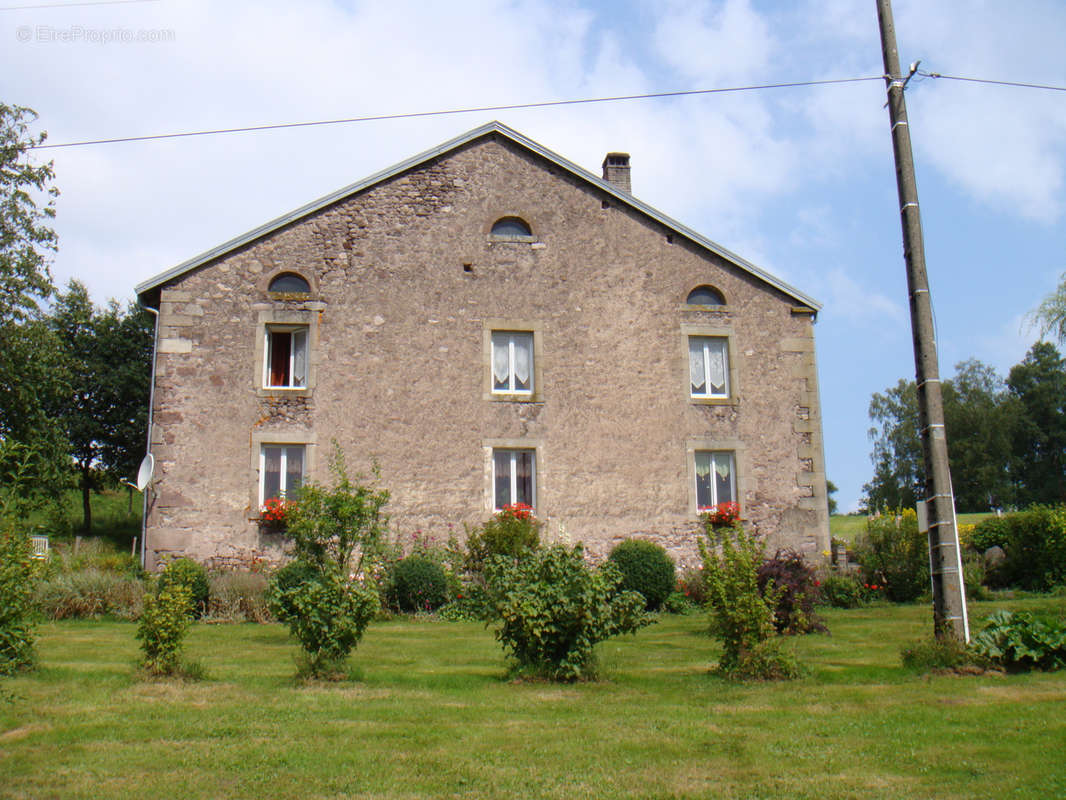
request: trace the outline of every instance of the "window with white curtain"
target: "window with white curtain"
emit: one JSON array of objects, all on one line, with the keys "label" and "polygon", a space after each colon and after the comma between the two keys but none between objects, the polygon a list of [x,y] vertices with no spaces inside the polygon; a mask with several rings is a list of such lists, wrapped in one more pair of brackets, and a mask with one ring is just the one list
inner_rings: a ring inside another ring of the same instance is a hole
[{"label": "window with white curtain", "polygon": [[510,449],[494,449],[492,462],[493,470],[493,496],[494,510],[499,511],[505,506],[517,503],[524,503],[532,508],[536,508],[536,459],[534,450]]},{"label": "window with white curtain", "polygon": [[533,332],[501,331],[493,331],[491,336],[492,348],[491,362],[492,376],[492,390],[494,394],[533,394],[534,359]]},{"label": "window with white curtain", "polygon": [[726,398],[730,396],[729,382],[728,343],[727,337],[709,336],[688,336],[689,349],[690,393],[693,398]]},{"label": "window with white curtain", "polygon": [[260,486],[259,505],[261,506],[269,500],[277,498],[293,498],[303,484],[305,464],[305,445],[263,444],[260,450]]},{"label": "window with white curtain", "polygon": [[727,451],[696,451],[694,454],[695,462],[696,502],[698,511],[703,511],[723,503],[737,502],[735,458],[734,453]]}]

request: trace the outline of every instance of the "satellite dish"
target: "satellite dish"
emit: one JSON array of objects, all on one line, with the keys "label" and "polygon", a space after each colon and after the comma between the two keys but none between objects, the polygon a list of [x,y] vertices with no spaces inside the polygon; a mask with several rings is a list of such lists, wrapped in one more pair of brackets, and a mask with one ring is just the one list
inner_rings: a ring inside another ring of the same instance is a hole
[{"label": "satellite dish", "polygon": [[154,470],[154,458],[152,454],[148,452],[142,460],[138,472],[136,483],[136,489],[143,492],[150,482],[152,478]]}]

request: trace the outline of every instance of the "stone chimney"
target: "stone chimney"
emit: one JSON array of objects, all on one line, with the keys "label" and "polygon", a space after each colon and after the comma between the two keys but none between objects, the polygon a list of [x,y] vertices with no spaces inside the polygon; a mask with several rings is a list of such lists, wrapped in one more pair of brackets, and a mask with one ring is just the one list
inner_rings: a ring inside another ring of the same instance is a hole
[{"label": "stone chimney", "polygon": [[613,185],[618,189],[627,193],[631,193],[631,178],[630,157],[629,153],[611,152],[606,155],[602,165],[603,173],[603,179]]}]

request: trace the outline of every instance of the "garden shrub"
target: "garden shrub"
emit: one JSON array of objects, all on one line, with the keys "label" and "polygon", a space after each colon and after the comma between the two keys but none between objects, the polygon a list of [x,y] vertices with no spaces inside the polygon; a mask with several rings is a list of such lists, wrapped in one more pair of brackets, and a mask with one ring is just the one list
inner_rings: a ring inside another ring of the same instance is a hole
[{"label": "garden shrub", "polygon": [[611,552],[608,557],[619,569],[622,575],[622,589],[639,592],[644,598],[647,610],[657,610],[675,588],[676,570],[674,563],[663,547],[654,543],[638,539],[628,539],[618,544]]},{"label": "garden shrub", "polygon": [[258,623],[269,622],[272,618],[268,607],[267,592],[269,584],[266,576],[260,572],[240,571],[227,571],[209,574],[210,589],[207,613],[208,617],[215,620],[244,621]]},{"label": "garden shrub", "polygon": [[857,537],[854,547],[854,555],[861,567],[865,584],[880,586],[886,597],[893,602],[912,602],[930,590],[928,543],[927,535],[919,531],[916,513],[909,508],[897,516],[889,514],[867,519],[865,532]]},{"label": "garden shrub", "polygon": [[1066,628],[1060,623],[1040,619],[1027,612],[1014,613],[1000,610],[990,616],[982,630],[972,637],[971,647],[977,654],[1010,671],[1025,671],[1034,669],[1051,671],[1066,668]]},{"label": "garden shrub", "polygon": [[299,674],[311,677],[329,678],[344,677],[343,663],[361,639],[366,628],[379,609],[379,600],[376,592],[357,583],[347,581],[335,568],[321,572],[304,574],[309,576],[282,589],[275,580],[271,597],[271,609],[278,618],[288,623],[290,632],[300,643],[303,652]]},{"label": "garden shrub", "polygon": [[207,572],[203,565],[189,558],[183,557],[165,563],[163,568],[158,577],[159,585],[161,590],[174,585],[182,585],[188,589],[191,601],[191,613],[196,617],[202,616],[207,609],[210,587]]},{"label": "garden shrub", "polygon": [[678,591],[674,591],[669,594],[662,603],[662,610],[667,613],[680,615],[689,613],[694,610],[695,606],[685,595]]},{"label": "garden shrub", "polygon": [[291,633],[300,643],[303,653],[300,673],[312,677],[342,677],[342,664],[361,639],[368,624],[381,607],[375,586],[383,555],[387,522],[383,511],[390,493],[351,480],[347,474],[343,453],[335,441],[329,465],[335,481],[329,487],[311,483],[302,486],[298,505],[287,510],[288,535],[292,541],[296,565],[279,571],[271,582],[270,609],[281,620],[287,622]]},{"label": "garden shrub", "polygon": [[495,557],[505,557],[516,561],[540,546],[540,522],[536,519],[528,505],[521,503],[506,506],[478,528],[468,533],[466,545],[467,552],[466,567],[473,575],[482,575],[486,566]]},{"label": "garden shrub", "polygon": [[997,545],[1005,551],[1006,559],[988,573],[987,580],[992,586],[1017,588],[1032,591],[1048,591],[1056,585],[1066,582],[1066,506],[1034,506],[1028,509],[982,520],[977,526],[974,536],[975,545],[980,551]]},{"label": "garden shrub", "polygon": [[855,608],[861,606],[864,602],[864,592],[861,580],[852,573],[833,570],[826,575],[821,585],[821,598],[824,603],[836,608]]},{"label": "garden shrub", "polygon": [[9,674],[32,667],[35,661],[34,632],[31,617],[32,570],[30,541],[27,536],[0,521],[0,675]]},{"label": "garden shrub", "polygon": [[824,624],[815,613],[815,607],[820,598],[820,589],[815,569],[805,561],[801,555],[790,549],[777,551],[773,557],[762,562],[757,569],[757,579],[760,592],[766,595],[771,591],[776,599],[773,624],[777,633],[798,634],[827,630]]},{"label": "garden shrub", "polygon": [[60,573],[38,580],[34,588],[33,606],[46,618],[54,620],[91,618],[107,615],[130,620],[139,618],[142,612],[145,591],[143,581],[128,574],[105,571],[90,567],[71,572]]},{"label": "garden shrub", "polygon": [[510,653],[517,665],[517,671],[552,680],[569,682],[595,677],[594,645],[615,635],[634,632],[652,621],[644,612],[645,600],[639,593],[621,590],[622,577],[617,567],[611,561],[594,570],[585,564],[581,545],[570,549],[560,544],[531,551],[519,559],[497,556],[490,562],[486,573],[489,604],[500,624],[494,635]]},{"label": "garden shrub", "polygon": [[137,633],[144,655],[142,666],[148,674],[159,676],[183,674],[187,672],[182,657],[182,644],[192,619],[193,603],[191,591],[185,583],[173,581],[168,584],[157,584],[157,592],[147,593],[144,598],[144,607]]},{"label": "garden shrub", "polygon": [[432,611],[443,605],[447,599],[447,581],[444,570],[440,563],[426,556],[412,555],[396,563],[393,568],[390,584],[391,600],[401,611]]},{"label": "garden shrub", "polygon": [[[774,625],[774,609],[777,605],[779,590],[771,586],[764,592],[758,588],[758,569],[763,560],[764,547],[762,542],[739,522],[727,526],[715,525],[710,517],[704,517],[706,541],[702,538],[698,542],[703,561],[708,603],[712,613],[711,632],[722,642],[723,652],[718,669],[721,674],[733,678],[770,678],[789,673],[792,668],[791,659],[782,650],[760,645],[776,635]],[[776,666],[772,663],[775,655],[780,657],[782,663]]]},{"label": "garden shrub", "polygon": [[685,597],[689,602],[698,607],[704,606],[707,600],[705,579],[702,569],[689,567],[681,571],[677,579],[676,591]]}]

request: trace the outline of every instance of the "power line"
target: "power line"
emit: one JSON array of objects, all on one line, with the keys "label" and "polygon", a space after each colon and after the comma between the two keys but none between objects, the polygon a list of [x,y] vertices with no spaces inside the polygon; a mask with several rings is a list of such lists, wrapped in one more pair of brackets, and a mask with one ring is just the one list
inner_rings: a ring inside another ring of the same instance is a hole
[{"label": "power line", "polygon": [[0,11],[24,11],[30,9],[73,9],[80,5],[124,5],[128,3],[157,3],[161,0],[91,0],[90,2],[72,3],[35,3],[31,5],[0,5]]},{"label": "power line", "polygon": [[447,115],[490,112],[510,110],[649,99],[813,86],[884,80],[884,75],[876,76],[769,84],[723,88],[679,91],[528,103],[473,107],[454,109],[367,116],[341,119],[276,124],[151,135],[37,145],[34,149],[47,149],[201,136],[293,128],[403,119]]},{"label": "power line", "polygon": [[1005,86],[1060,91],[1066,91],[1066,87],[1038,84],[987,79],[946,75],[940,73],[919,71],[917,74],[930,78],[952,80]]}]

